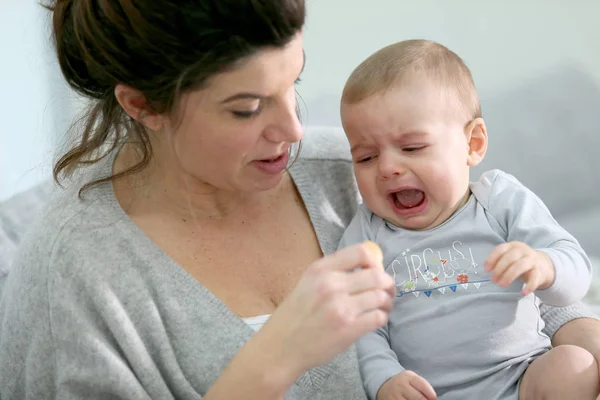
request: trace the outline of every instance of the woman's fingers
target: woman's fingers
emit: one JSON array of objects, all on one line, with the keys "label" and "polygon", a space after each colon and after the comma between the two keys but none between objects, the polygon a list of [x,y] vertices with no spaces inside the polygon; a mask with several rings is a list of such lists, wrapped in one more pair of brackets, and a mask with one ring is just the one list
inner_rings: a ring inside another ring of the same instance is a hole
[{"label": "woman's fingers", "polygon": [[361,243],[344,249],[316,261],[308,267],[294,290],[278,308],[263,329],[263,333],[272,331],[274,336],[279,335],[286,344],[285,348],[295,349],[294,354],[302,354],[300,366],[307,368],[327,362],[333,357],[346,349],[360,337],[368,332],[378,329],[387,323],[395,291],[393,278],[384,272],[380,252],[374,251],[371,244]]},{"label": "woman's fingers", "polygon": [[356,320],[357,335],[355,340],[367,333],[378,329],[384,326],[388,321],[389,313],[380,309],[373,309],[375,310],[368,311],[358,316]]},{"label": "woman's fingers", "polygon": [[377,309],[379,309],[389,313],[392,309],[393,300],[385,290],[374,290],[370,291],[367,291],[351,296],[350,300],[352,308],[358,315]]},{"label": "woman's fingers", "polygon": [[319,265],[323,266],[323,267],[327,265],[329,268],[341,271],[351,271],[358,268],[379,268],[383,269],[381,253],[374,250],[374,246],[373,242],[364,242],[359,244],[353,245],[338,251],[330,256],[322,259]]},{"label": "woman's fingers", "polygon": [[347,272],[351,272],[346,275],[345,280],[348,286],[348,290],[352,294],[375,289],[384,289],[391,297],[395,297],[396,293],[395,283],[392,277],[384,271],[382,262],[383,256],[380,247],[373,242],[368,241],[346,248],[332,255],[330,267],[336,270]]},{"label": "woman's fingers", "polygon": [[344,275],[344,279],[347,283],[350,294],[355,294],[370,290],[380,289],[388,291],[393,297],[396,293],[390,290],[396,285],[393,278],[382,269],[361,269]]}]

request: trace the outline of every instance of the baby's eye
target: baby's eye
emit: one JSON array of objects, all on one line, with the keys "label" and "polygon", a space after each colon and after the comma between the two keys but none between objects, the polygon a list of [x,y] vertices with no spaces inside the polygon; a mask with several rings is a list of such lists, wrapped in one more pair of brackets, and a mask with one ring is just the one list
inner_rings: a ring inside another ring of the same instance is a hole
[{"label": "baby's eye", "polygon": [[403,148],[403,151],[408,152],[413,152],[421,150],[425,148],[427,146],[417,146],[415,147],[409,147]]},{"label": "baby's eye", "polygon": [[374,159],[376,157],[372,156],[367,156],[365,157],[357,158],[356,163],[365,163],[370,161]]}]

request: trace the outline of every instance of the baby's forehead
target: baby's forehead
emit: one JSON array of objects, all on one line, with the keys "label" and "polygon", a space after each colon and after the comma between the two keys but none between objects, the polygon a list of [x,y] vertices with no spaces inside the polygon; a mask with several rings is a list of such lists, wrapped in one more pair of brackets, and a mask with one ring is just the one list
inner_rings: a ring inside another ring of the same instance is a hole
[{"label": "baby's forehead", "polygon": [[471,119],[469,115],[459,101],[446,100],[437,102],[411,96],[405,91],[390,91],[387,95],[377,96],[349,106],[342,113],[342,122],[347,134],[352,137],[354,142],[359,143],[382,140],[386,142],[392,141],[396,143],[411,143],[423,141],[431,141],[448,132],[462,131]]},{"label": "baby's forehead", "polygon": [[430,107],[430,112],[437,114],[445,119],[454,120],[458,119],[466,123],[481,116],[480,104],[478,94],[472,86],[468,85],[463,86],[436,81],[431,81],[427,86],[422,89],[422,96],[418,97],[407,92],[404,93],[408,101],[416,101],[423,100],[426,107]]},{"label": "baby's forehead", "polygon": [[381,99],[385,99],[390,105],[412,110],[419,109],[426,113],[439,114],[441,113],[454,118],[458,114],[468,114],[470,120],[473,112],[472,105],[479,103],[471,101],[471,97],[468,92],[461,92],[460,88],[439,80],[413,76],[408,78],[403,82],[396,82],[389,86],[385,91],[381,93]]}]

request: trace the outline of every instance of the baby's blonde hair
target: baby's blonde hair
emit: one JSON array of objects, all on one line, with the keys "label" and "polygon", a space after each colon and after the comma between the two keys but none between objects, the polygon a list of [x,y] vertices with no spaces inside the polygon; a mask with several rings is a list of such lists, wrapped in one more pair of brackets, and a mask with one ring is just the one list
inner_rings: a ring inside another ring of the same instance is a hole
[{"label": "baby's blonde hair", "polygon": [[415,78],[415,74],[422,73],[428,78],[433,80],[451,93],[457,96],[469,118],[473,119],[481,117],[481,109],[479,99],[470,70],[459,56],[441,44],[432,41],[419,39],[403,41],[385,47],[374,53],[361,63],[352,73],[347,81],[342,94],[342,104],[355,104],[373,95],[383,93],[402,84],[404,80]]}]

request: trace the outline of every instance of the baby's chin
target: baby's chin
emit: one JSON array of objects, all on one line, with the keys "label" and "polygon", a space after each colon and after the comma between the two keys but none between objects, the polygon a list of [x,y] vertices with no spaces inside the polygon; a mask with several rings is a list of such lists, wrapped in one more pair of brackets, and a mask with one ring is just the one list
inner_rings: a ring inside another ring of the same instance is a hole
[{"label": "baby's chin", "polygon": [[437,221],[440,215],[432,215],[438,213],[433,213],[430,204],[426,204],[425,209],[413,215],[400,215],[390,204],[390,202],[382,201],[374,207],[369,207],[374,213],[382,218],[390,224],[401,229],[417,231],[426,230],[433,228],[441,224],[444,221]]},{"label": "baby's chin", "polygon": [[417,231],[431,229],[433,223],[432,218],[426,215],[418,215],[407,217],[400,217],[392,210],[386,207],[385,209],[380,208],[377,210],[370,208],[372,212],[380,217],[388,223],[395,227],[407,230]]},{"label": "baby's chin", "polygon": [[387,221],[395,226],[405,230],[420,231],[432,229],[440,225],[443,221],[441,222],[431,221],[431,219],[421,215],[402,219],[394,218],[391,219],[385,218]]}]

